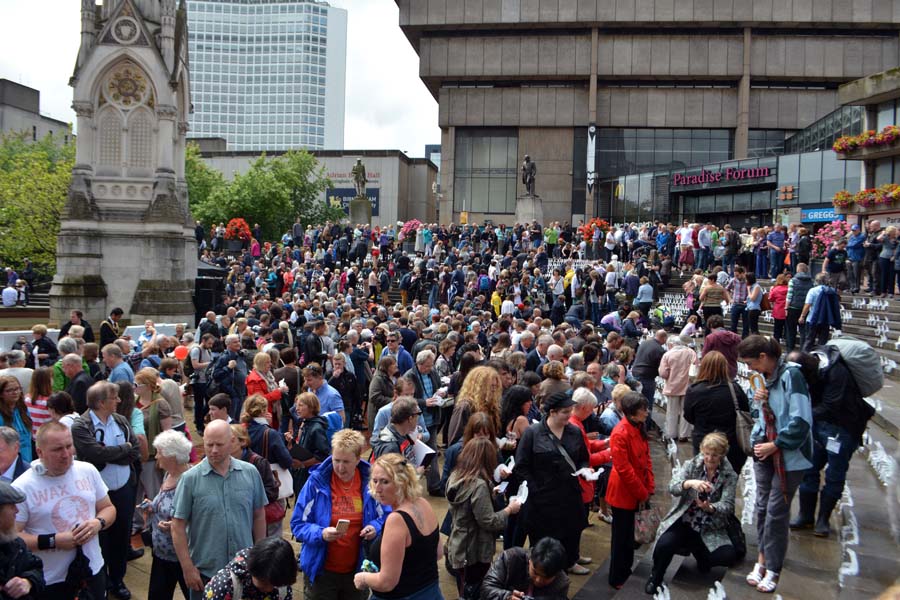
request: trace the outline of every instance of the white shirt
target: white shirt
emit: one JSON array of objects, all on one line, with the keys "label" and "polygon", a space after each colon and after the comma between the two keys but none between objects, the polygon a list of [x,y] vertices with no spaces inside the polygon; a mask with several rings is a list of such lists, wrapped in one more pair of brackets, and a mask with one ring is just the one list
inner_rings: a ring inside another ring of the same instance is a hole
[{"label": "white shirt", "polygon": [[13,287],[5,287],[2,291],[2,300],[3,306],[8,307],[15,306],[18,298],[18,291]]},{"label": "white shirt", "polygon": [[679,237],[679,244],[684,245],[688,245],[692,244],[693,229],[689,227],[684,227],[679,229],[677,233]]},{"label": "white shirt", "polygon": [[[29,469],[11,484],[26,495],[26,500],[17,505],[16,523],[25,523],[24,532],[33,535],[56,533],[72,530],[76,525],[96,517],[96,503],[108,496],[108,490],[96,468],[91,464],[75,460],[72,467],[62,476],[37,475],[35,468]],[[51,585],[65,581],[67,570],[75,555],[75,550],[37,550],[33,552],[42,559],[46,584]],[[104,564],[97,535],[81,547],[90,563],[92,574],[97,574]]]},{"label": "white shirt", "polygon": [[511,314],[509,315],[515,314],[516,307],[513,301],[509,300],[503,300],[501,307],[501,315]]},{"label": "white shirt", "polygon": [[18,456],[17,459],[12,462],[6,471],[1,474],[0,475],[3,479],[2,480],[6,482],[12,482],[14,478],[14,474],[17,462],[18,462]]}]

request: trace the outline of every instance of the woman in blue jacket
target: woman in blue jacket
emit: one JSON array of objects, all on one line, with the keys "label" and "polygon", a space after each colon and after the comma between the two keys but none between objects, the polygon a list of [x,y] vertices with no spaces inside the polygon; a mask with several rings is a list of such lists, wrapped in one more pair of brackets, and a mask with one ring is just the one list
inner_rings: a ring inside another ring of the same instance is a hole
[{"label": "woman in blue jacket", "polygon": [[353,579],[363,560],[363,540],[372,541],[381,532],[388,509],[375,501],[369,494],[370,465],[361,459],[366,439],[358,432],[346,428],[335,433],[332,440],[332,455],[311,471],[309,478],[298,496],[291,522],[291,532],[302,545],[299,566],[304,575],[307,600],[361,600],[363,593],[354,587]]},{"label": "woman in blue jacket", "polygon": [[752,409],[756,414],[756,422],[750,435],[754,454],[754,471],[757,489],[755,502],[759,551],[756,563],[745,581],[761,592],[772,593],[776,589],[787,551],[789,538],[789,512],[792,499],[805,473],[813,465],[812,407],[807,385],[799,366],[783,358],[780,344],[774,339],[759,335],[751,335],[743,340],[737,347],[739,359],[765,378],[765,386],[755,390]]}]

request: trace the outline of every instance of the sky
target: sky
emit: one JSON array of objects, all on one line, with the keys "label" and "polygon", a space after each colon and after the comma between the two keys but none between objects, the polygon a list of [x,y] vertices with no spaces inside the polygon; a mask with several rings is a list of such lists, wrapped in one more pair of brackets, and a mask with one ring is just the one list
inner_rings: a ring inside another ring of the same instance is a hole
[{"label": "sky", "polygon": [[[348,13],[348,34],[344,148],[352,150],[369,149],[391,149],[404,151],[411,157],[423,157],[425,144],[440,144],[440,130],[437,124],[437,103],[418,77],[418,56],[398,26],[398,9],[395,0],[331,0],[329,4],[346,9]],[[71,108],[72,90],[67,84],[74,67],[80,39],[80,2],[76,0],[0,0],[0,21],[3,33],[0,37],[0,77],[40,90],[40,113],[60,120],[74,122],[75,116]]]}]

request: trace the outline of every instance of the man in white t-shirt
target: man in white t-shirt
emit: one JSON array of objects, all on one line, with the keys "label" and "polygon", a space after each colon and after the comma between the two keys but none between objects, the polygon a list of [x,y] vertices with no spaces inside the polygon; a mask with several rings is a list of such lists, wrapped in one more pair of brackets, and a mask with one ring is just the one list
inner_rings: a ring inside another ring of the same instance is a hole
[{"label": "man in white t-shirt", "polygon": [[109,527],[116,518],[116,511],[108,496],[107,488],[96,468],[91,464],[74,460],[74,446],[69,428],[58,422],[48,422],[39,429],[36,438],[39,461],[34,461],[31,468],[13,482],[13,486],[26,495],[26,500],[17,505],[16,528],[29,549],[43,560],[46,587],[44,598],[65,598],[74,596],[74,591],[66,588],[66,577],[71,563],[76,556],[76,547],[80,546],[89,563],[91,575],[84,581],[93,598],[105,598],[107,593],[103,560],[98,538],[99,531]]}]

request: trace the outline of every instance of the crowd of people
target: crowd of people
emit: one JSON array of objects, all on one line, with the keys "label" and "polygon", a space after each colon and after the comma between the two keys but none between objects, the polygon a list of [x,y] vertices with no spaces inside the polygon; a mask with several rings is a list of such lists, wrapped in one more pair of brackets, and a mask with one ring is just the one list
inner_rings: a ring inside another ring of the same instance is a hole
[{"label": "crowd of people", "polygon": [[[299,226],[277,243],[253,244],[233,255],[220,251],[215,227],[202,259],[227,267],[227,294],[193,330],[182,325],[166,336],[149,320],[137,339],[123,334],[121,309],[113,309],[96,331],[76,309],[54,342],[43,324],[0,357],[0,527],[0,553],[17,551],[16,573],[2,590],[11,597],[70,597],[80,588],[97,597],[131,598],[124,578],[136,533],[153,555],[148,598],[169,600],[177,586],[189,598],[291,598],[294,581],[302,580],[306,598],[439,599],[441,567],[454,578],[460,599],[567,598],[570,578],[593,573],[581,537],[592,516],[611,527],[608,585],[620,590],[631,576],[636,541],[653,544],[648,594],[658,589],[674,554],[693,554],[701,571],[738,564],[747,548],[734,512],[736,487],[749,457],[756,483],[755,517],[760,549],[746,582],[765,594],[777,589],[792,526],[828,536],[830,514],[842,492],[847,467],[871,413],[840,353],[823,343],[840,323],[839,290],[866,271],[874,293],[892,293],[882,280],[892,263],[879,260],[897,234],[870,222],[866,244],[880,244],[876,270],[853,266],[853,234],[830,249],[823,272],[810,276],[808,231],[779,225],[746,232],[697,224],[624,225],[606,230],[581,226],[417,226],[400,240],[401,227]],[[666,490],[656,484],[650,448],[659,441],[680,444],[694,456],[675,471]],[[657,300],[678,269],[690,275],[684,283],[685,315],[672,315]],[[735,380],[741,362],[760,376],[749,391]],[[759,336],[759,315],[770,309],[775,319],[775,336]],[[649,503],[670,509],[657,528],[648,527]],[[442,521],[426,496],[445,497],[448,511]],[[667,411],[662,427],[651,416],[660,396]],[[790,501],[799,488],[800,512],[791,522]],[[752,414],[752,432],[740,427],[740,416]],[[300,543],[299,557],[286,537]]]}]

